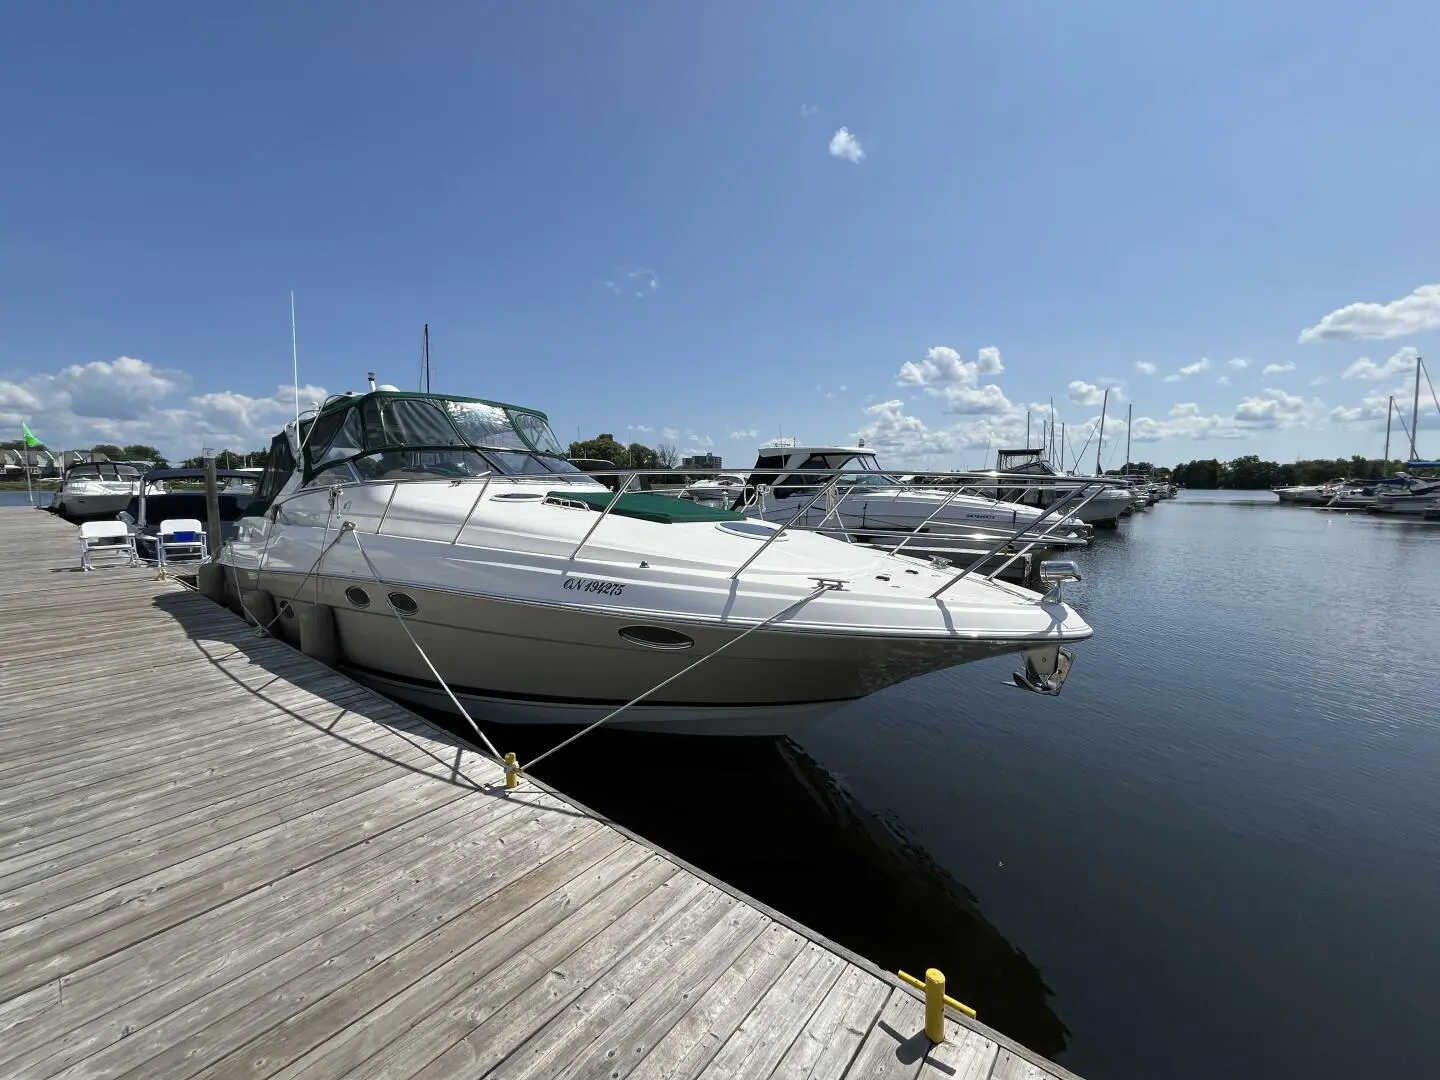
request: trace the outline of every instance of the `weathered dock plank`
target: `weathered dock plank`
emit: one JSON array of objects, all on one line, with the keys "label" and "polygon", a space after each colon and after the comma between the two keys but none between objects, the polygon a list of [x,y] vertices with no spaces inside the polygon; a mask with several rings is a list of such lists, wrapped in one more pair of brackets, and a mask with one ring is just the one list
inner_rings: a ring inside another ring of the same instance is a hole
[{"label": "weathered dock plank", "polygon": [[798,1080],[886,1077],[1059,1080],[1072,1076],[982,1025],[952,1018],[940,1047],[924,1039],[922,1001],[893,977],[533,782],[507,795],[500,768],[413,714],[271,639],[149,567],[80,571],[72,528],[24,508],[0,511],[0,885],[0,1075],[23,1077],[492,1077],[496,1080],[621,1080],[770,1077]]}]

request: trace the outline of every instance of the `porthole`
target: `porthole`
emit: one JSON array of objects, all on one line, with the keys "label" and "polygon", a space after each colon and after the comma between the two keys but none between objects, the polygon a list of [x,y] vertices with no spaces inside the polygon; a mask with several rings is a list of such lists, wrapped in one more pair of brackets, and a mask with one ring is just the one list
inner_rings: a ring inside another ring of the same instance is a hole
[{"label": "porthole", "polygon": [[368,608],[371,602],[368,593],[363,589],[357,586],[350,586],[345,591],[346,598],[351,605],[357,608]]},{"label": "porthole", "polygon": [[618,633],[622,638],[634,644],[647,648],[677,651],[691,648],[694,644],[693,639],[682,633],[665,627],[637,625],[622,628]]},{"label": "porthole", "polygon": [[418,603],[408,595],[400,592],[391,592],[388,596],[389,603],[399,614],[407,616],[415,614],[418,610]]}]

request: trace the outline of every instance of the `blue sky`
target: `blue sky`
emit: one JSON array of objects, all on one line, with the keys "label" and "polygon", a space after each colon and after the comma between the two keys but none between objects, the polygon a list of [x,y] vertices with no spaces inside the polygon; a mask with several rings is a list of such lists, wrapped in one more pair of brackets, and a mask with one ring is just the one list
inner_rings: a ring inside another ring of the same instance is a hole
[{"label": "blue sky", "polygon": [[[262,445],[290,402],[289,289],[297,292],[304,395],[361,387],[367,370],[407,387],[417,380],[421,323],[431,323],[436,388],[542,407],[563,439],[605,431],[751,463],[756,444],[781,432],[814,441],[866,438],[891,461],[979,467],[989,446],[1022,438],[1026,406],[1054,401],[1078,447],[1099,412],[1096,387],[1115,387],[1107,433],[1123,436],[1125,406],[1135,406],[1136,459],[1379,453],[1386,394],[1408,391],[1409,349],[1440,356],[1440,272],[1433,190],[1439,162],[1434,4],[1076,4],[539,2],[528,4],[28,4],[0,10],[0,74],[5,156],[0,185],[0,426],[25,417],[53,445],[137,439],[186,456],[202,445]],[[1419,450],[1440,455],[1440,419],[1425,393]]]}]

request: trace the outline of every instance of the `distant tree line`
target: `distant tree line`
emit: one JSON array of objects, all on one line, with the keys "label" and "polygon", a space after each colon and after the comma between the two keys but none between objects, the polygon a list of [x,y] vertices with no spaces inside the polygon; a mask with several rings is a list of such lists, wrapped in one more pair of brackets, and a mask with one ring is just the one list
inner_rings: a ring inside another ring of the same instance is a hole
[{"label": "distant tree line", "polygon": [[[99,454],[112,461],[151,461],[163,466],[167,461],[157,448],[144,444],[132,444],[124,446],[100,443],[91,447],[87,452],[93,454]],[[23,439],[0,441],[0,449],[15,450],[27,449]],[[28,448],[34,450],[49,450],[45,443]]]},{"label": "distant tree line", "polygon": [[[676,446],[662,443],[652,448],[636,442],[623,444],[606,432],[593,439],[571,442],[566,455],[572,459],[586,459],[610,462],[619,469],[673,469],[680,463],[680,455]],[[670,475],[661,474],[643,477],[630,485],[630,490],[646,490],[653,486],[671,486],[685,483],[689,478],[681,473]],[[602,482],[613,488],[618,486],[618,482],[610,478],[602,478]]]},{"label": "distant tree line", "polygon": [[681,458],[676,447],[668,444],[661,444],[654,448],[635,442],[623,444],[606,432],[593,439],[571,442],[567,453],[570,458],[582,458],[608,461],[621,468],[652,469],[675,467]]},{"label": "distant tree line", "polygon": [[1377,479],[1403,469],[1403,461],[1386,461],[1355,455],[1349,458],[1303,460],[1292,463],[1279,463],[1261,460],[1257,455],[1246,455],[1227,462],[1209,459],[1191,461],[1176,466],[1173,472],[1173,481],[1188,488],[1205,489],[1268,490],[1276,487],[1319,484],[1339,477],[1361,480]]},{"label": "distant tree line", "polygon": [[[254,450],[241,454],[224,449],[215,454],[216,467],[220,469],[265,468],[268,462],[268,450]],[[184,459],[180,466],[184,468],[203,468],[205,461],[203,455]]]}]

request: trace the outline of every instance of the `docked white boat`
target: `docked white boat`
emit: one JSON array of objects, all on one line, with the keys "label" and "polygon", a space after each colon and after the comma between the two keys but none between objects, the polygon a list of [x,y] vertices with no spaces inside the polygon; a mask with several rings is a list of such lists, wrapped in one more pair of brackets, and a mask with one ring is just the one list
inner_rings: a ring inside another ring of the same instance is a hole
[{"label": "docked white boat", "polygon": [[[999,498],[1041,507],[1047,507],[1069,494],[1063,482],[1074,482],[1076,476],[1063,472],[1046,459],[1044,448],[1001,450],[997,452],[996,469],[1000,472],[1034,478],[1021,485],[1010,475],[996,490]],[[1116,485],[1097,488],[1073,513],[1073,517],[1093,525],[1113,525],[1132,505],[1132,496],[1126,487]]]},{"label": "docked white boat", "polygon": [[678,496],[693,501],[720,505],[728,508],[739,498],[745,488],[746,477],[740,474],[724,473],[695,481],[686,485]]},{"label": "docked white boat", "polygon": [[784,733],[890,684],[1006,652],[1025,654],[1017,684],[1057,694],[1070,665],[1067,644],[1092,636],[1092,629],[1058,597],[1061,581],[1078,576],[1071,564],[1049,564],[1045,594],[745,517],[736,512],[654,493],[615,493],[568,464],[542,412],[483,400],[401,392],[372,386],[370,393],[330,399],[315,417],[288,425],[274,440],[260,489],[220,556],[229,596],[262,622],[273,603],[275,631],[396,697],[451,709],[446,687],[479,718],[502,722],[573,724],[590,722],[643,697],[613,720],[615,726],[722,734]]},{"label": "docked white boat", "polygon": [[[132,498],[139,495],[145,470],[132,462],[80,462],[66,470],[61,485],[51,505],[52,511],[71,521],[114,517],[128,506]],[[166,491],[164,483],[147,484],[147,493],[160,494]]]},{"label": "docked white boat", "polygon": [[[1084,546],[1091,529],[1075,518],[979,492],[974,474],[904,479],[882,470],[873,450],[857,446],[762,447],[738,507],[752,518],[840,535],[857,543],[891,548],[905,539],[905,550],[944,555],[952,549],[971,553],[977,547],[1014,534],[1021,543],[1033,540],[1052,547]],[[832,489],[816,500],[836,473],[841,473]]]}]

